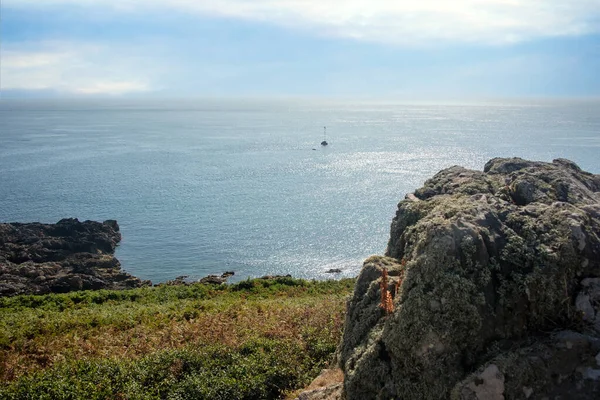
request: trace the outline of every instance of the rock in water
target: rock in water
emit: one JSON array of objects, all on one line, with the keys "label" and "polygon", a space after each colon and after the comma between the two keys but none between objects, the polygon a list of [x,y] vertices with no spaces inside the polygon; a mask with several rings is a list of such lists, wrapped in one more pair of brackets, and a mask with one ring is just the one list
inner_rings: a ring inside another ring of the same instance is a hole
[{"label": "rock in water", "polygon": [[[548,163],[499,158],[488,161],[483,172],[454,167],[441,171],[398,205],[385,257],[372,257],[365,262],[348,305],[344,334],[337,356],[345,375],[344,390],[347,399],[470,399],[554,398],[558,396],[582,399],[599,398],[600,386],[600,279],[600,177],[583,171],[571,161],[561,159]],[[381,309],[379,281],[384,267],[389,273],[395,311],[387,317]]]},{"label": "rock in water", "polygon": [[10,223],[0,224],[0,296],[27,294],[62,293],[77,290],[100,289],[121,289],[139,287],[146,283],[120,270],[120,262],[114,257],[114,251],[121,238],[117,222],[109,219],[103,223],[91,221],[80,222],[76,219],[64,219],[55,224],[27,223]]}]

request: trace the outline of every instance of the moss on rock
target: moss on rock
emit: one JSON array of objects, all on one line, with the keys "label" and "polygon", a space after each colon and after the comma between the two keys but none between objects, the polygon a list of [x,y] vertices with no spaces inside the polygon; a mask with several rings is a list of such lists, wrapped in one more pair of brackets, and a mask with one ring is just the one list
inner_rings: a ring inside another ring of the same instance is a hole
[{"label": "moss on rock", "polygon": [[[569,327],[581,320],[574,303],[584,277],[600,277],[600,215],[599,208],[600,176],[587,173],[568,160],[556,160],[552,163],[533,162],[520,159],[494,159],[487,163],[483,172],[454,167],[441,171],[398,205],[385,257],[372,257],[366,260],[348,308],[344,337],[340,345],[339,360],[345,374],[345,394],[348,399],[447,399],[453,387],[490,360],[490,349],[499,343],[512,342],[562,327]],[[380,294],[378,282],[384,267],[401,285],[394,299],[395,312],[386,317],[379,308]],[[512,377],[509,373],[505,384],[510,387]],[[494,391],[498,382],[490,378]]]}]

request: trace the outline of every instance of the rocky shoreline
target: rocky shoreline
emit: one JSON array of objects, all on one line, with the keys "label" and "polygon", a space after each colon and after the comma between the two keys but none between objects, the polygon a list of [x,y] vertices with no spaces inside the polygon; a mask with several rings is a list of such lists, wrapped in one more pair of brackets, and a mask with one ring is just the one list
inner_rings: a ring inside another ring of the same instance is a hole
[{"label": "rocky shoreline", "polygon": [[87,221],[81,222],[77,219],[64,219],[54,224],[30,223],[0,223],[0,296],[9,296],[23,294],[35,294],[62,293],[79,290],[116,289],[130,289],[152,284],[148,281],[143,281],[121,270],[120,263],[114,256],[114,251],[121,238],[117,221],[109,220],[103,222]]},{"label": "rocky shoreline", "polygon": [[[56,224],[28,223],[0,223],[0,297],[27,294],[65,293],[73,291],[106,289],[115,290],[130,289],[146,286],[153,286],[152,281],[140,279],[123,271],[119,262],[113,254],[121,238],[120,230],[116,220],[108,220],[103,222],[89,221],[80,222],[77,218],[60,219]],[[235,275],[235,271],[227,271],[219,275],[209,275],[197,280],[190,279],[186,276],[179,276],[172,280],[155,284],[154,286],[188,285],[193,283],[208,284],[225,284],[231,276]],[[259,279],[274,279],[292,276],[268,275]]]}]

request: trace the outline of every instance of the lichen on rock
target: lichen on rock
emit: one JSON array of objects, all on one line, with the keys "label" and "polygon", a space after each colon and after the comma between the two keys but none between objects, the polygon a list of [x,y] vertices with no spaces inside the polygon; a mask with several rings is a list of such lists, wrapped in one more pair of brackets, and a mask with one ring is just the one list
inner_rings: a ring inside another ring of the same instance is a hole
[{"label": "lichen on rock", "polygon": [[[448,399],[454,387],[474,372],[477,382],[490,380],[490,388],[469,389],[474,383],[464,383],[456,398],[477,398],[488,389],[501,399],[500,384],[487,376],[493,364],[512,391],[513,375],[504,369],[510,364],[504,362],[490,363],[506,345],[525,346],[522,340],[583,323],[591,330],[596,322],[600,301],[592,279],[600,278],[600,177],[583,171],[571,161],[560,159],[551,163],[535,162],[515,158],[489,160],[483,172],[454,167],[441,171],[398,205],[385,257],[372,257],[366,260],[357,281],[354,295],[349,301],[344,335],[339,350],[338,359],[345,374],[344,391],[347,399]],[[381,297],[379,282],[383,268],[387,269],[392,280],[402,275],[401,285],[394,299],[394,312],[387,317],[378,306]],[[540,392],[539,386],[525,381],[526,393],[535,386],[534,399]],[[581,307],[586,308],[587,318],[582,319]]]}]

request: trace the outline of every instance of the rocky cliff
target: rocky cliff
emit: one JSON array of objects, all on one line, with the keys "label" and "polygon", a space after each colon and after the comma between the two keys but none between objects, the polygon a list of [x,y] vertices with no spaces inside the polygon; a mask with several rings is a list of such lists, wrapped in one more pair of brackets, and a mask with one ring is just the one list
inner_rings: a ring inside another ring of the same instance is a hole
[{"label": "rocky cliff", "polygon": [[102,223],[91,221],[80,222],[76,219],[64,219],[55,224],[27,223],[14,223],[0,224],[0,296],[23,294],[61,293],[76,290],[101,289],[122,289],[142,286],[144,282],[120,270],[120,262],[114,256],[114,251],[121,238],[117,221],[109,220]]},{"label": "rocky cliff", "polygon": [[[346,399],[560,399],[600,399],[600,176],[585,172],[569,160],[559,159],[551,163],[535,162],[515,158],[489,160],[482,172],[453,167],[440,172],[400,203],[391,226],[391,235],[385,257],[372,257],[366,260],[348,305],[344,335],[338,351],[338,359],[345,375],[343,389]],[[383,290],[392,296],[391,307],[381,308]],[[380,285],[384,268],[389,275],[386,285]]]}]

